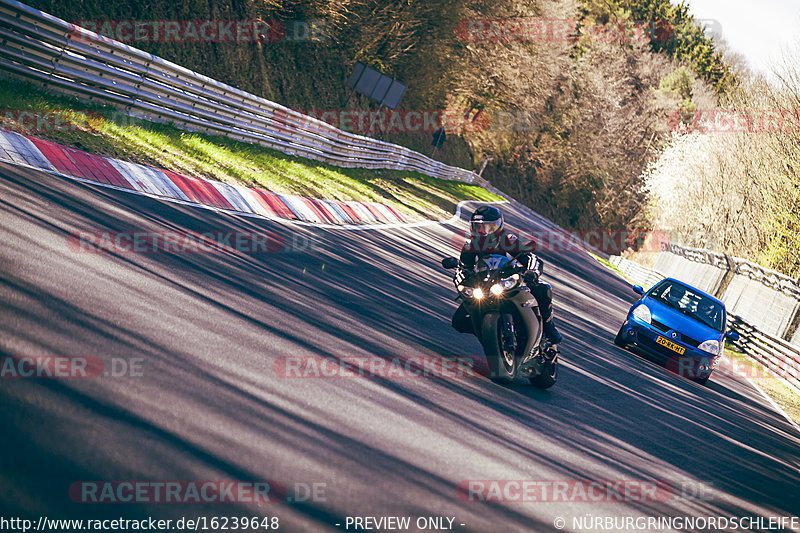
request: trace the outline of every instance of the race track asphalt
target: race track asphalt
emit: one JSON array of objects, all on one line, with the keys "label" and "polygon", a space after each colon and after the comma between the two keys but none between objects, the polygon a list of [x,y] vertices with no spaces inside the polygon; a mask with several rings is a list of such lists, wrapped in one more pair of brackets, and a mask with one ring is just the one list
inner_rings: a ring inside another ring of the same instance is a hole
[{"label": "race track asphalt", "polygon": [[[285,377],[287,361],[357,358],[480,358],[481,348],[473,336],[457,334],[448,323],[456,304],[450,274],[439,266],[440,258],[456,254],[465,224],[369,230],[323,229],[220,213],[98,187],[23,168],[0,164],[1,235],[0,260],[0,354],[4,359],[37,356],[82,357],[101,362],[105,375],[82,379],[0,379],[0,503],[3,517],[96,518],[278,516],[281,531],[341,531],[357,517],[411,516],[410,531],[427,530],[413,525],[419,517],[452,517],[454,532],[555,531],[563,517],[565,531],[586,531],[588,517],[774,517],[800,514],[800,435],[747,380],[721,374],[702,387],[612,344],[629,305],[638,298],[625,283],[583,252],[543,252],[547,278],[554,288],[558,324],[565,337],[559,383],[545,392],[521,382],[502,387],[481,376]],[[287,489],[274,503],[82,503],[69,489],[82,482],[158,481],[265,481]],[[274,253],[89,252],[75,248],[75,234],[104,231],[180,235],[209,231],[246,235],[268,234],[287,246]],[[634,497],[529,494],[529,501],[514,501],[513,491],[489,502],[471,501],[457,488],[472,479],[509,488],[508,480],[523,480],[549,488],[558,480],[572,487],[623,480],[669,487],[655,501]],[[538,229],[528,216],[507,207],[507,223],[526,232]]]}]

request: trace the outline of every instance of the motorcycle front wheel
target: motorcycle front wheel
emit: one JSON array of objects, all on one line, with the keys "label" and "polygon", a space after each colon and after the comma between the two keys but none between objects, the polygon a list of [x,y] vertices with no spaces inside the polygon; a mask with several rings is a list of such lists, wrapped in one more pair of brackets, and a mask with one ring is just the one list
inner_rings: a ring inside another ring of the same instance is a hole
[{"label": "motorcycle front wheel", "polygon": [[482,320],[482,342],[489,369],[489,376],[492,381],[504,383],[512,382],[515,377],[517,368],[515,352],[517,340],[515,334],[513,316],[509,314],[487,313]]}]

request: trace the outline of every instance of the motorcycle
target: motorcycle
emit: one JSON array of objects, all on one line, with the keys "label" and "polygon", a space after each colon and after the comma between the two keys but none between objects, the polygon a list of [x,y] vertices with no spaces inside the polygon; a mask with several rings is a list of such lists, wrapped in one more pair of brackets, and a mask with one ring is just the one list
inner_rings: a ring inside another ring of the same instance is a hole
[{"label": "motorcycle", "polygon": [[528,379],[533,386],[542,389],[550,388],[556,383],[558,371],[558,347],[545,339],[542,333],[542,322],[537,303],[526,283],[536,282],[536,274],[528,271],[515,260],[502,255],[490,255],[479,258],[472,272],[463,271],[464,266],[455,256],[442,259],[442,266],[446,269],[461,268],[464,274],[453,279],[457,292],[471,318],[473,331],[481,343],[489,366],[489,376],[493,381],[507,383],[519,377]]}]

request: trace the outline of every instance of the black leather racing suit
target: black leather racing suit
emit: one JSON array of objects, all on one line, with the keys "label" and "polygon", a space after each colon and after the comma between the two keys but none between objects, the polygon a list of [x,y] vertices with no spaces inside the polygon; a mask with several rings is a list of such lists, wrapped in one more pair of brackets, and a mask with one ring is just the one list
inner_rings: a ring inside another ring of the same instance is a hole
[{"label": "black leather racing suit", "polygon": [[[472,270],[479,256],[484,255],[497,254],[510,256],[518,261],[529,270],[536,273],[537,281],[527,284],[537,302],[543,323],[544,332],[552,342],[559,342],[561,338],[553,323],[552,298],[552,289],[550,285],[537,280],[543,270],[543,262],[534,253],[536,246],[534,241],[522,242],[515,233],[501,229],[499,233],[484,235],[472,234],[462,249],[460,259],[465,269]],[[474,333],[470,317],[462,302],[453,316],[452,324],[455,329],[462,333]]]}]

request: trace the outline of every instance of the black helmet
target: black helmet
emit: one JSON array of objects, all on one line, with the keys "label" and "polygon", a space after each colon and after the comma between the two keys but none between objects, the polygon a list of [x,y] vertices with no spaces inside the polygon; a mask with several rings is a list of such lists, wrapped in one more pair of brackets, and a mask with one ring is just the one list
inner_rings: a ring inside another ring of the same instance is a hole
[{"label": "black helmet", "polygon": [[473,213],[470,219],[471,232],[474,234],[483,235],[496,234],[501,231],[503,224],[503,215],[498,209],[492,206],[481,206]]}]

